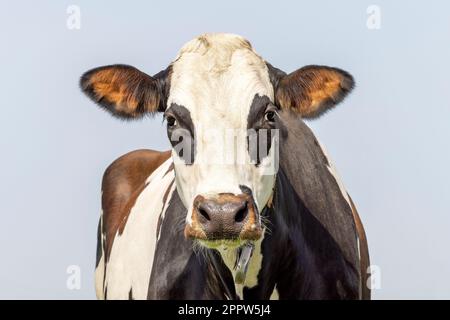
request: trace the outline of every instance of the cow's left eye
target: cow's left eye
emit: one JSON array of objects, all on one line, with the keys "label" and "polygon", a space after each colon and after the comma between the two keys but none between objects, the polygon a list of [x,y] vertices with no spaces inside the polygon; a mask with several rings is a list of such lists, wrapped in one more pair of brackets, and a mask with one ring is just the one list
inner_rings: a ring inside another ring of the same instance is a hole
[{"label": "cow's left eye", "polygon": [[167,117],[166,115],[167,126],[170,127],[174,127],[176,125],[176,121],[175,117],[168,115]]},{"label": "cow's left eye", "polygon": [[265,120],[269,122],[273,122],[275,121],[275,117],[276,115],[275,111],[270,110],[266,112],[264,118],[265,116]]}]

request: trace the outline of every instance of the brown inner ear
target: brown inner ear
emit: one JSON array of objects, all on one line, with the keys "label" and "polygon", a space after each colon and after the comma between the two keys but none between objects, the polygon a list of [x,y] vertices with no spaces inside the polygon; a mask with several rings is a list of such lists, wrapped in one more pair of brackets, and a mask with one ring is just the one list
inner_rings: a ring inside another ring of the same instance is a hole
[{"label": "brown inner ear", "polygon": [[293,109],[305,118],[314,118],[319,116],[342,100],[353,87],[353,78],[345,71],[329,67],[315,66],[309,66],[300,69],[280,79],[276,92],[276,100],[282,108]]},{"label": "brown inner ear", "polygon": [[139,117],[147,113],[156,112],[160,104],[161,94],[158,87],[157,80],[133,67],[122,65],[114,65],[99,68],[88,71],[81,79],[81,86],[84,92],[91,98],[114,115],[125,118],[134,118]]},{"label": "brown inner ear", "polygon": [[91,81],[97,100],[99,100],[103,98],[107,99],[109,103],[115,103],[118,107],[122,107],[125,112],[127,110],[121,106],[127,106],[131,109],[133,109],[138,105],[132,94],[130,94],[129,85],[130,84],[126,82],[132,77],[126,77],[122,71],[111,69],[106,69],[108,70],[101,71],[97,73],[92,76]]},{"label": "brown inner ear", "polygon": [[340,89],[340,85],[341,81],[335,78],[333,79],[329,79],[325,76],[323,81],[314,81],[314,89],[309,87],[309,95],[311,100],[311,104],[310,108],[314,109],[319,104],[324,100],[329,98],[333,98]]}]

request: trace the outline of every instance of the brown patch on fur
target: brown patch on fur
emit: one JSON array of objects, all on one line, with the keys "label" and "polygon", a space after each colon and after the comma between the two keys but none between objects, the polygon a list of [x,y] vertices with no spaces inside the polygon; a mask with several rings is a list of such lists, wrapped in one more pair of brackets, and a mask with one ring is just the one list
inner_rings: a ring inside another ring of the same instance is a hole
[{"label": "brown patch on fur", "polygon": [[139,195],[146,186],[145,182],[149,175],[170,157],[170,151],[162,152],[147,150],[138,150],[129,153],[115,160],[106,170],[103,177],[102,187],[103,228],[102,232],[105,237],[105,253],[106,261],[108,261],[114,238],[117,232],[122,233],[131,209]]},{"label": "brown patch on fur", "polygon": [[[80,81],[80,85],[83,91],[93,100],[116,116],[126,118],[135,118],[143,116],[146,113],[151,113],[156,112],[162,103],[164,93],[158,80],[144,73],[133,67],[125,65],[111,65],[90,70],[83,75]],[[170,78],[170,69],[168,75]]]},{"label": "brown patch on fur", "polygon": [[184,235],[187,239],[191,238],[192,239],[196,239],[207,240],[207,237],[205,233],[202,229],[198,220],[198,212],[196,209],[198,205],[199,202],[204,201],[205,198],[200,195],[195,198],[194,207],[193,205],[194,208],[191,214],[191,220],[192,220],[191,224],[186,224],[184,231]]},{"label": "brown patch on fur", "polygon": [[305,118],[316,118],[343,100],[346,95],[350,92],[354,85],[354,81],[351,75],[340,69],[322,66],[307,66],[281,78],[279,80],[275,95],[276,102],[284,109],[292,109],[299,113]]},{"label": "brown patch on fur", "polygon": [[260,224],[258,220],[258,211],[256,207],[252,197],[249,195],[244,193],[244,194],[237,196],[247,200],[248,208],[248,220],[245,224],[240,234],[240,239],[247,240],[257,240],[261,237],[262,233],[262,229]]},{"label": "brown patch on fur", "polygon": [[130,213],[135,204],[137,199],[142,192],[147,187],[148,183],[144,183],[146,184],[143,184],[133,192],[123,210],[124,214],[125,213],[122,219],[119,224],[118,229],[118,235],[122,235],[123,232],[125,227]]},{"label": "brown patch on fur", "polygon": [[361,298],[364,300],[370,300],[371,296],[371,291],[367,286],[367,282],[369,275],[367,272],[367,270],[370,265],[370,260],[367,240],[364,228],[361,220],[351,197],[349,196],[351,207],[356,228],[358,235],[359,240],[360,256],[360,277],[361,281],[360,285],[361,291]]},{"label": "brown patch on fur", "polygon": [[198,222],[197,218],[193,218],[197,215],[193,215],[191,224],[186,224],[184,231],[184,235],[186,239],[192,239],[207,240],[207,237],[205,233],[201,228]]}]

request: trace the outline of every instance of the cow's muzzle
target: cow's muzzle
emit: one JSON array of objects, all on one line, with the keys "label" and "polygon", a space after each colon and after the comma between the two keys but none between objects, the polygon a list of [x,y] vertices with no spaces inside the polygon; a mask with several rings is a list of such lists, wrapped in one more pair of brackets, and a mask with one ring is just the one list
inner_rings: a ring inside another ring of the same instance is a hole
[{"label": "cow's muzzle", "polygon": [[250,240],[258,240],[262,234],[262,229],[258,211],[251,195],[245,193],[237,195],[226,193],[222,193],[208,198],[200,195],[195,198],[193,206],[191,224],[187,224],[185,230],[185,237],[208,241],[227,240],[237,240],[241,241]]}]

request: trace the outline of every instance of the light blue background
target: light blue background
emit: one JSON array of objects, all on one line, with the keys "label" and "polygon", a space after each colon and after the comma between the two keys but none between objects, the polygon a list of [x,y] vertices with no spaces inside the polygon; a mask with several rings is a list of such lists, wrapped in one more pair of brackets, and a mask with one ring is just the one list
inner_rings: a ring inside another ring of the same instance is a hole
[{"label": "light blue background", "polygon": [[[450,4],[444,1],[228,1],[122,1],[1,1],[0,20],[1,47],[0,102],[1,110],[0,125],[1,167],[0,298],[94,298],[93,274],[95,258],[97,220],[100,213],[100,182],[103,171],[110,162],[124,153],[137,148],[167,149],[168,145],[160,117],[137,122],[120,122],[100,110],[81,94],[77,86],[79,75],[93,67],[115,63],[128,63],[152,74],[167,66],[185,42],[204,32],[229,32],[241,34],[250,40],[257,52],[274,65],[288,72],[307,64],[322,64],[340,67],[352,73],[357,81],[357,89],[342,105],[311,125],[332,156],[349,191],[356,203],[367,231],[372,262],[381,268],[381,288],[373,293],[374,298],[450,298],[450,234],[450,169],[450,92],[449,85],[450,63]],[[79,265],[82,272],[82,290],[68,290],[66,268],[70,265]],[[381,7],[381,30],[370,30],[366,27],[367,7],[375,3]],[[72,3],[81,8],[81,30],[70,30],[66,28],[67,8]]]}]

